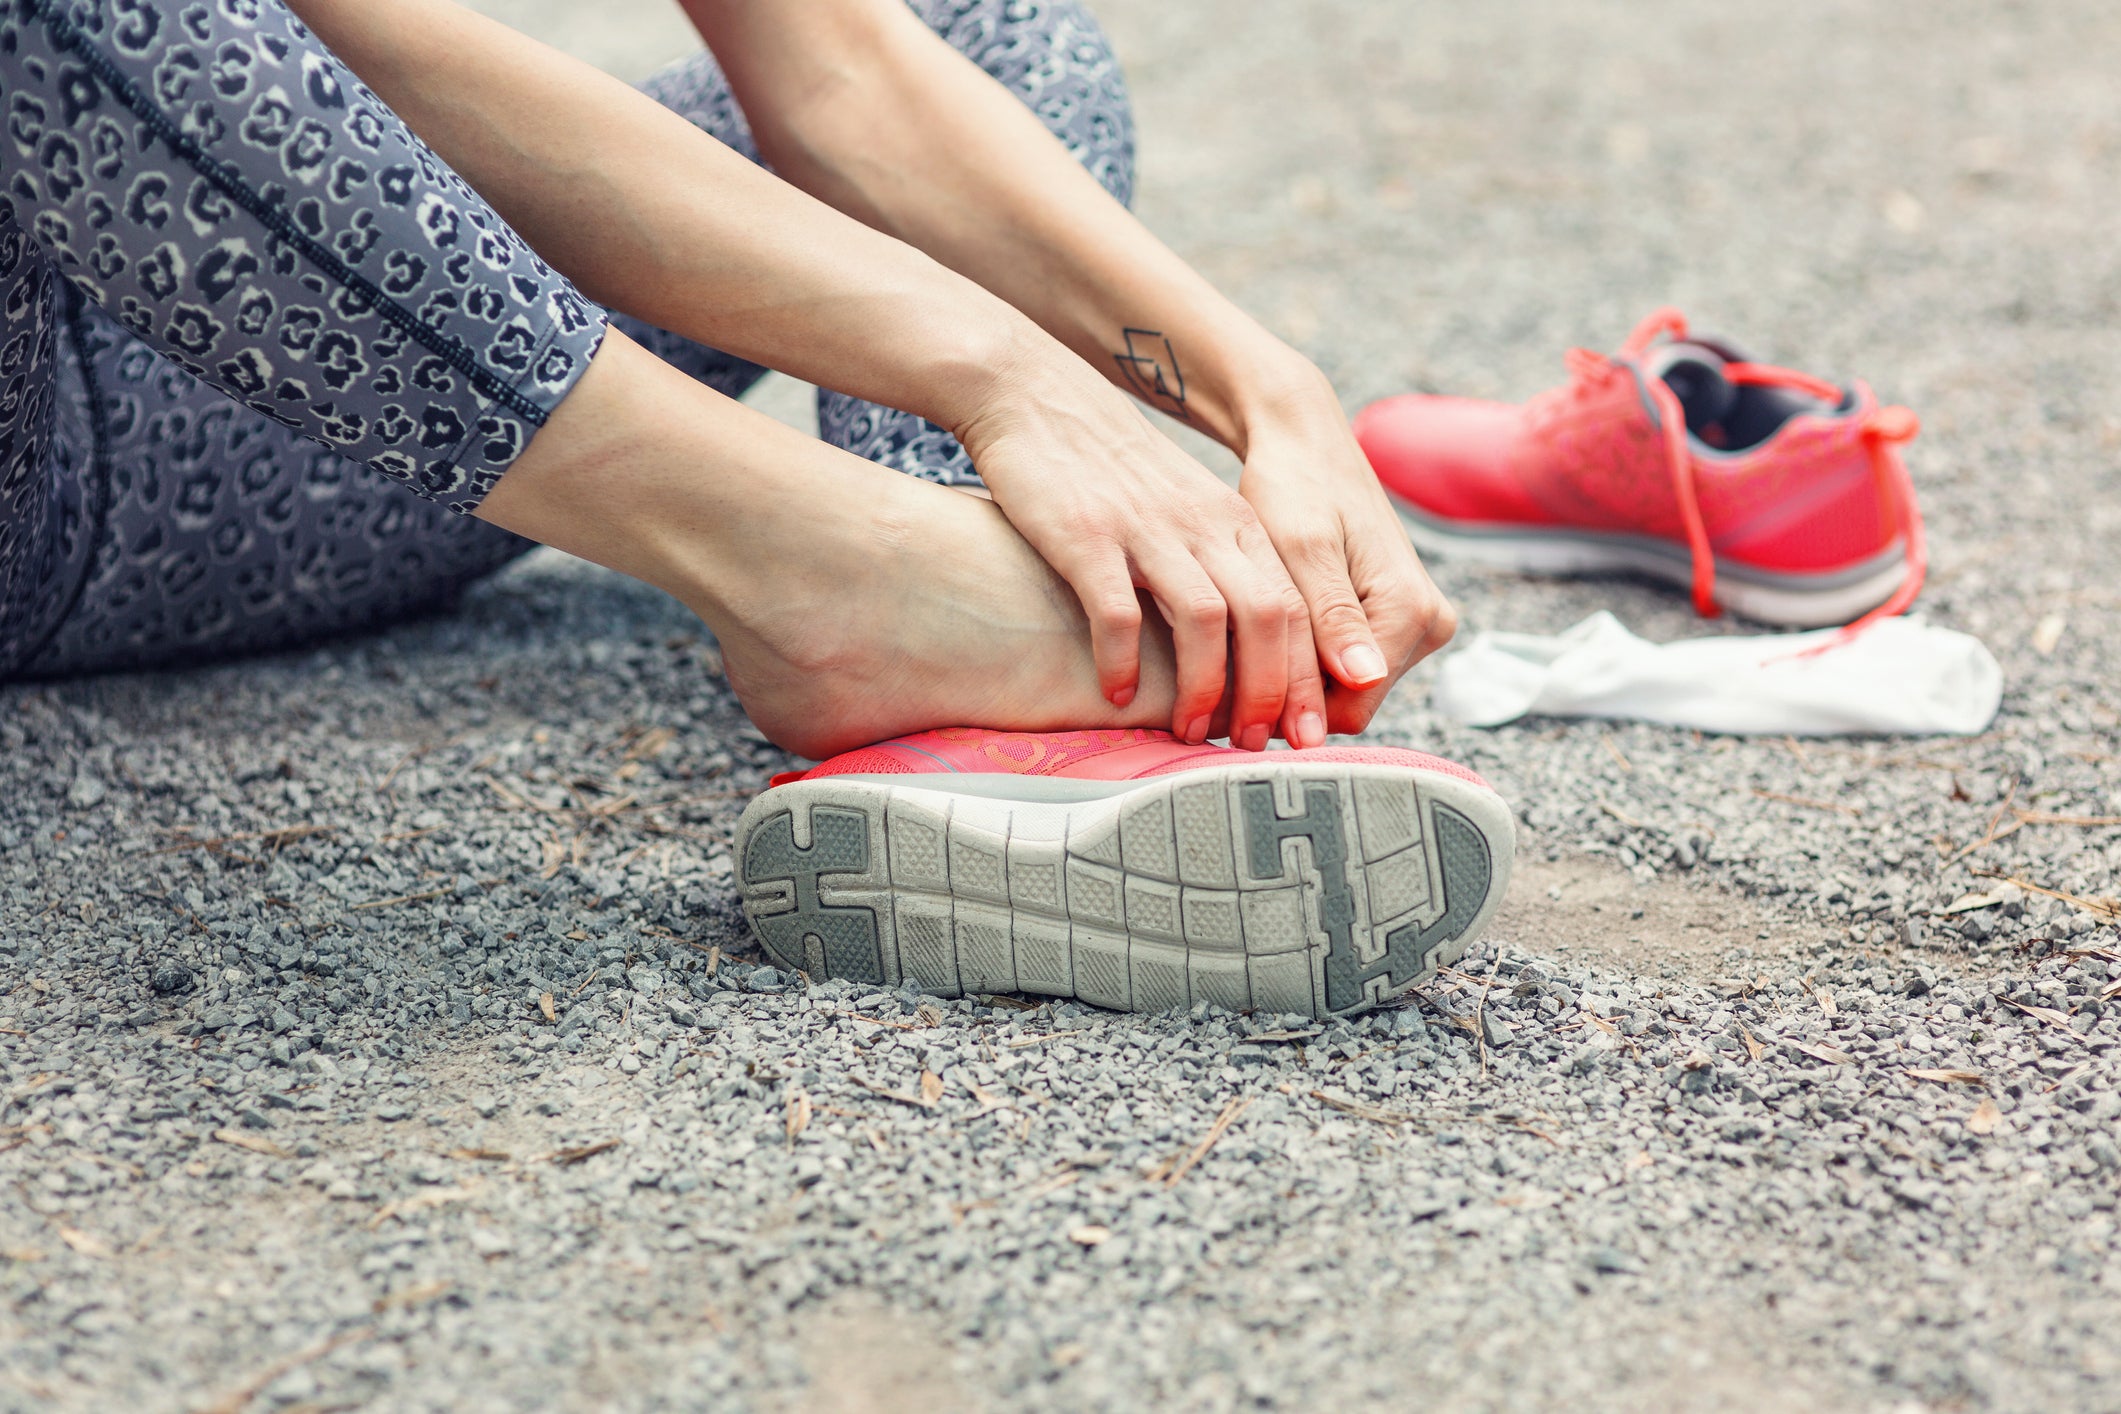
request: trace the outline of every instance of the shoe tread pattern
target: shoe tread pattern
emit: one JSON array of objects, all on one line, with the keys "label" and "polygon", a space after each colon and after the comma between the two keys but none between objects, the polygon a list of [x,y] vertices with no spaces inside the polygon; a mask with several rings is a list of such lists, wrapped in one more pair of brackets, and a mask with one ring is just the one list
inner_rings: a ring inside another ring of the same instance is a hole
[{"label": "shoe tread pattern", "polygon": [[[1247,776],[1242,769],[1155,783],[1116,798],[1067,804],[980,800],[976,810],[955,809],[946,793],[864,783],[817,790],[749,826],[741,858],[746,911],[777,964],[890,986],[909,981],[943,995],[1023,990],[1146,1012],[1207,1000],[1224,1007],[1322,1016],[1359,1010],[1419,981],[1459,953],[1497,882],[1495,850],[1475,822],[1406,776],[1314,769]],[[796,813],[808,810],[811,844],[797,847]]]}]

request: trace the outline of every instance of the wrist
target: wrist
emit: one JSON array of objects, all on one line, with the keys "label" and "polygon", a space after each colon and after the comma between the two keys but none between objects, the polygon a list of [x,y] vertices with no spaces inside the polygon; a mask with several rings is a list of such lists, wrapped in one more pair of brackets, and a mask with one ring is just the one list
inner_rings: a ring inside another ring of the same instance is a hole
[{"label": "wrist", "polygon": [[1347,416],[1331,383],[1313,362],[1262,330],[1262,341],[1244,352],[1236,365],[1242,370],[1227,396],[1232,435],[1220,438],[1241,461],[1247,459],[1255,442],[1266,437],[1314,438],[1347,428]]},{"label": "wrist", "polygon": [[958,370],[952,398],[939,414],[924,414],[951,433],[976,460],[998,438],[1038,420],[1038,414],[1114,399],[1109,385],[1071,349],[1011,306],[1001,304],[1002,316],[958,340],[959,351],[952,356]]}]

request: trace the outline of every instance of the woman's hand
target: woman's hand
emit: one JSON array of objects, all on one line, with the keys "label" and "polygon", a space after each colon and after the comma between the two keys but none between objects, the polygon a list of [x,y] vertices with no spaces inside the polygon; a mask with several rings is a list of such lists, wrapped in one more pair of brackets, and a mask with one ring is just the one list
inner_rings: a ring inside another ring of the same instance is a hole
[{"label": "woman's hand", "polygon": [[1364,730],[1393,685],[1415,662],[1446,645],[1456,632],[1457,614],[1428,577],[1358,444],[1334,392],[1322,374],[1304,361],[1286,393],[1266,398],[1246,422],[1241,487],[1307,606],[1311,634],[1330,680],[1325,691],[1328,727],[1338,734]]},{"label": "woman's hand", "polygon": [[1327,731],[1327,700],[1312,632],[1316,619],[1251,503],[1162,435],[1128,399],[1067,351],[1040,339],[1042,345],[995,379],[980,411],[953,429],[1011,523],[1076,591],[1089,619],[1102,691],[1117,706],[1132,700],[1138,675],[1144,590],[1171,629],[1179,686],[1172,730],[1190,743],[1227,733],[1233,744],[1258,751],[1277,733],[1299,747],[1320,744]]}]

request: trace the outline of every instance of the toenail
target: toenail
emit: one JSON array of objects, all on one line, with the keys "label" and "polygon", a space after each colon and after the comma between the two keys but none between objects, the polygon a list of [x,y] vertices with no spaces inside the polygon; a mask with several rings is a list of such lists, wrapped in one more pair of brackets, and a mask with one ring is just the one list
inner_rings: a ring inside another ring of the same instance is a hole
[{"label": "toenail", "polygon": [[1267,724],[1256,724],[1246,729],[1239,744],[1246,750],[1257,752],[1265,750],[1271,730]]}]

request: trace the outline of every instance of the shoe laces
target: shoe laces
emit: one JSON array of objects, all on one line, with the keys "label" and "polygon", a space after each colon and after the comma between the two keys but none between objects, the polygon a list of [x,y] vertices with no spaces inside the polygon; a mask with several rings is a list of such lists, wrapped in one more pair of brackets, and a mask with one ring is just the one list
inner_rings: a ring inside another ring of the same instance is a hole
[{"label": "shoe laces", "polygon": [[[1860,430],[1880,493],[1903,534],[1908,573],[1891,597],[1847,626],[1834,642],[1844,641],[1879,620],[1903,614],[1919,595],[1927,570],[1926,535],[1911,480],[1898,449],[1920,430],[1915,414],[1903,406],[1880,406],[1867,415]],[[1669,472],[1691,557],[1693,604],[1699,614],[1713,619],[1723,612],[1716,595],[1715,559],[1699,504],[1696,462],[1690,452],[1684,411],[1675,391],[1660,377],[1639,378],[1656,409]],[[1643,358],[1661,337],[1684,341],[1689,331],[1685,316],[1673,307],[1656,309],[1635,328],[1614,358],[1583,348],[1569,349],[1566,359],[1576,392],[1590,391],[1626,370],[1640,371]],[[1842,402],[1844,390],[1825,380],[1799,371],[1754,362],[1736,361],[1725,364],[1723,374],[1731,383],[1785,387],[1833,406]]]}]

